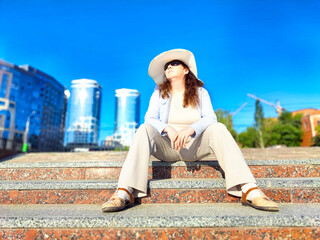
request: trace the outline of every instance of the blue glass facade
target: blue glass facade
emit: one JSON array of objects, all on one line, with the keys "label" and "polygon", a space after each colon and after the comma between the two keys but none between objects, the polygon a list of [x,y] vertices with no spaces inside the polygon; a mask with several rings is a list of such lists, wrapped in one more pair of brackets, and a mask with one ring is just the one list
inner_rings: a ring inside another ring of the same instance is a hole
[{"label": "blue glass facade", "polygon": [[122,145],[126,146],[130,146],[132,142],[136,130],[140,124],[140,95],[137,90],[129,89],[117,89],[116,92],[116,102],[115,129],[114,140],[119,141]]},{"label": "blue glass facade", "polygon": [[66,145],[71,147],[74,146],[84,146],[97,145],[98,143],[99,134],[101,99],[101,87],[96,81],[87,79],[81,79],[77,80],[73,80],[71,88],[71,95],[69,101],[69,108],[67,120]]},{"label": "blue glass facade", "polygon": [[15,145],[22,142],[27,120],[29,119],[29,127],[28,140],[32,151],[63,151],[63,144],[65,117],[67,104],[67,100],[65,96],[65,88],[52,77],[28,65],[21,66],[17,66],[4,61],[0,60],[0,137],[1,141],[0,148],[5,148],[9,149],[8,145]]}]

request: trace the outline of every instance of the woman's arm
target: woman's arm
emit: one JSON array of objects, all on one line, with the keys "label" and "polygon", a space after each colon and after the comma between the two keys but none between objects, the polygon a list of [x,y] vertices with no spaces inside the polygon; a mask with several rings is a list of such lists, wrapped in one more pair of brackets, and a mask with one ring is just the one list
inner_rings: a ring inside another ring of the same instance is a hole
[{"label": "woman's arm", "polygon": [[163,132],[163,131],[168,124],[160,121],[160,98],[159,94],[160,94],[158,90],[155,90],[150,99],[149,106],[147,111],[145,115],[145,123],[148,124],[149,124],[157,129],[160,134],[164,133]]},{"label": "woman's arm", "polygon": [[178,133],[175,129],[166,123],[162,122],[160,119],[160,102],[159,91],[155,91],[151,97],[148,110],[145,116],[145,123],[153,126],[158,130],[160,134],[167,134],[169,138],[171,141],[171,146],[172,148],[176,148],[174,140],[176,137]]},{"label": "woman's arm", "polygon": [[217,118],[214,112],[211,101],[210,97],[206,89],[202,88],[201,91],[200,98],[201,118],[200,120],[189,126],[195,130],[195,132],[196,136],[200,135],[210,124],[215,123],[217,122]]}]

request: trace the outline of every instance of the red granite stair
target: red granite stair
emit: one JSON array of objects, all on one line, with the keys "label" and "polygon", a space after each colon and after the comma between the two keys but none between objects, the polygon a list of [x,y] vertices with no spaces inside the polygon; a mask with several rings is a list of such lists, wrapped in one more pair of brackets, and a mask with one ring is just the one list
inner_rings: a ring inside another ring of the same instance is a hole
[{"label": "red granite stair", "polygon": [[[109,199],[117,186],[117,181],[126,152],[92,152],[90,153],[39,153],[20,155],[0,162],[0,205],[5,213],[10,213],[10,208],[33,209],[40,212],[45,211],[35,206],[56,206],[58,211],[62,206],[79,209],[83,206],[96,206],[94,211],[100,211],[100,204]],[[51,239],[56,238],[89,239],[93,237],[97,239],[112,239],[116,238],[137,239],[186,239],[190,238],[225,239],[249,239],[253,236],[265,235],[267,239],[320,239],[319,222],[315,219],[320,219],[320,213],[314,213],[312,224],[307,223],[300,225],[282,225],[290,214],[271,215],[280,223],[253,226],[245,221],[243,227],[233,227],[227,226],[213,227],[165,227],[161,224],[154,227],[144,227],[143,223],[137,227],[104,227],[100,224],[95,227],[74,227],[79,220],[66,215],[60,219],[71,223],[62,227],[42,227],[36,228],[32,225],[19,225],[19,221],[26,221],[23,217],[11,218],[13,228],[8,227],[2,228],[9,221],[6,215],[2,217],[0,213],[0,239]],[[242,150],[250,168],[266,195],[285,206],[289,206],[295,209],[305,205],[318,206],[320,199],[320,148],[287,148],[283,149],[246,149]],[[149,169],[150,189],[147,197],[137,201],[141,207],[156,206],[165,207],[178,205],[197,206],[194,204],[231,204],[230,207],[242,211],[252,211],[251,207],[241,209],[240,200],[227,194],[224,185],[223,172],[218,165],[213,154],[202,161],[194,163],[164,163],[152,158]],[[98,221],[110,215],[104,214],[91,221]],[[237,210],[234,215],[229,215],[231,223],[233,217],[237,221]],[[135,212],[135,208],[128,210]],[[257,214],[254,209],[252,215]],[[54,220],[59,222],[60,217]]]},{"label": "red granite stair", "polygon": [[[47,167],[45,168],[22,168],[0,169],[0,180],[22,180],[20,181],[29,180],[84,180],[107,179],[118,179],[122,167],[85,167],[75,168],[71,167],[63,168],[53,168]],[[203,163],[196,166],[165,166],[149,167],[149,179],[178,178],[219,178],[223,177],[222,169],[218,166],[208,166]],[[302,178],[309,177],[320,177],[320,165],[302,164],[297,164],[295,165],[283,165],[279,166],[275,165],[269,166],[255,166],[249,165],[250,168],[255,178],[268,178],[291,177],[298,177]]]},{"label": "red granite stair", "polygon": [[[2,163],[0,161],[0,180],[14,180],[18,181],[35,180],[116,180],[118,179],[125,156],[123,158],[116,161],[101,159],[99,161],[77,162],[46,162],[41,159],[36,162],[22,162],[11,162],[10,160]],[[159,161],[152,157],[150,162],[149,173],[149,179],[157,179],[196,178],[223,178],[223,172],[214,156],[210,156],[201,161],[195,162],[184,162],[168,163]],[[302,159],[298,160],[248,160],[247,162],[255,178],[309,178],[320,177],[320,160],[316,159]]]},{"label": "red granite stair", "polygon": [[[101,204],[110,198],[117,186],[117,181],[79,181],[24,181],[22,184],[15,181],[10,181],[0,182],[0,204]],[[168,203],[172,204],[179,203],[239,203],[240,199],[227,194],[224,185],[224,179],[197,179],[193,180],[183,179],[169,179],[165,180],[153,180],[150,184],[149,192],[147,197],[140,199],[136,201],[147,204],[162,203]],[[286,179],[257,179],[258,184],[261,188],[270,198],[282,203],[320,203],[320,197],[319,178],[307,179],[298,179],[288,178]]]}]

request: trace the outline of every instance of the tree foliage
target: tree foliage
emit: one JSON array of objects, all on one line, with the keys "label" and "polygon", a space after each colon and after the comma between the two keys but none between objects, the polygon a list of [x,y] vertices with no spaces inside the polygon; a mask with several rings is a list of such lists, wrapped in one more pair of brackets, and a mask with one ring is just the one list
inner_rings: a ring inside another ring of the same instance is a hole
[{"label": "tree foliage", "polygon": [[314,143],[313,146],[320,146],[320,125],[319,125],[315,127],[317,128],[316,129],[317,133],[315,137],[313,138],[312,139]]},{"label": "tree foliage", "polygon": [[277,141],[275,140],[279,137],[275,137],[273,131],[276,126],[278,123],[278,119],[274,118],[266,118],[264,121],[264,142],[265,146],[268,146],[277,145]]},{"label": "tree foliage", "polygon": [[264,143],[263,139],[264,131],[264,118],[263,109],[261,104],[259,100],[256,100],[255,109],[255,113],[254,118],[255,120],[254,127],[256,134],[255,132],[255,137],[254,142],[256,147],[263,148],[264,148]]},{"label": "tree foliage", "polygon": [[[268,118],[263,120],[263,128],[262,126],[262,122],[258,119],[255,113],[255,123],[254,127],[250,127],[244,132],[239,135],[239,141],[243,147],[260,147],[257,144],[257,137],[257,129],[260,127],[262,135],[264,146],[282,145],[291,146],[300,146],[302,141],[303,135],[301,119],[303,114],[296,114],[294,117],[290,112],[284,111],[278,119]],[[259,108],[255,108],[259,110],[260,112]],[[320,138],[319,143],[320,145]]]},{"label": "tree foliage", "polygon": [[248,127],[246,131],[239,134],[238,141],[239,139],[239,143],[241,143],[241,146],[247,148],[254,148],[255,146],[255,140],[256,132],[255,128],[252,127]]},{"label": "tree foliage", "polygon": [[300,146],[302,141],[303,135],[302,124],[301,122],[302,114],[298,114],[294,116],[292,116],[291,112],[284,111],[279,118],[278,122],[275,126],[272,131],[271,138],[271,143],[276,143],[271,145],[273,145],[278,144],[276,145],[296,146]]},{"label": "tree foliage", "polygon": [[217,118],[218,122],[223,123],[227,128],[236,141],[238,139],[238,135],[236,131],[234,130],[233,125],[232,116],[230,112],[225,110],[223,110],[220,108],[216,110],[215,111]]}]

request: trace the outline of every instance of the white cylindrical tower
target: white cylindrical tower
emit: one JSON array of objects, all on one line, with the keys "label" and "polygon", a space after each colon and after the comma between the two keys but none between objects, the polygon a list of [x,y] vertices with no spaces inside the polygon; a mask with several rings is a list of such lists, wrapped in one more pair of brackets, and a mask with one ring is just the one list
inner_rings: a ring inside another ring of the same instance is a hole
[{"label": "white cylindrical tower", "polygon": [[73,80],[71,87],[71,94],[69,99],[68,118],[68,122],[66,136],[66,140],[67,146],[92,145],[97,145],[98,143],[99,132],[101,103],[101,87],[96,80],[82,79],[78,80]]},{"label": "white cylindrical tower", "polygon": [[116,108],[115,121],[115,130],[114,139],[118,141],[125,146],[130,146],[131,144],[136,130],[140,124],[140,94],[137,90],[131,89],[118,89],[115,91],[116,95],[116,103],[115,110]]}]

